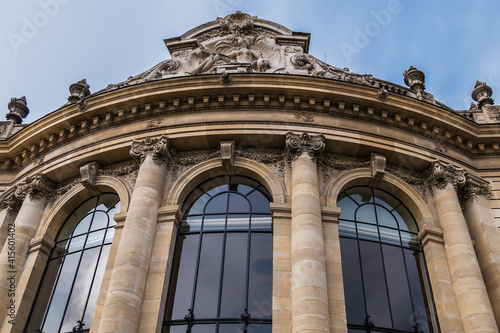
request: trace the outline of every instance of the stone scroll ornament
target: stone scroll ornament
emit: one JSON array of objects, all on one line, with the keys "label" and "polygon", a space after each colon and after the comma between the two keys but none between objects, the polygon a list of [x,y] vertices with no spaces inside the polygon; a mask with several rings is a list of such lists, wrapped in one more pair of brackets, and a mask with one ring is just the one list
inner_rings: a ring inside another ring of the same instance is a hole
[{"label": "stone scroll ornament", "polygon": [[35,201],[39,200],[44,196],[48,198],[53,195],[56,187],[55,183],[49,180],[44,174],[39,173],[35,175],[27,177],[26,179],[17,186],[14,194],[17,199],[21,201],[27,196],[29,196],[30,200]]},{"label": "stone scroll ornament", "polygon": [[286,136],[287,158],[290,166],[291,162],[296,160],[298,157],[304,153],[306,153],[314,160],[316,153],[320,153],[324,150],[325,146],[325,138],[323,134],[317,135],[310,135],[307,133],[297,134],[288,132]]},{"label": "stone scroll ornament", "polygon": [[143,162],[147,155],[152,155],[152,158],[155,164],[160,165],[167,162],[171,158],[176,151],[170,147],[168,138],[163,135],[158,138],[148,138],[141,140],[134,140],[131,146],[130,154],[132,158],[137,159]]},{"label": "stone scroll ornament", "polygon": [[432,189],[434,186],[439,189],[444,189],[448,183],[451,183],[457,191],[465,185],[467,180],[465,170],[457,167],[451,164],[445,163],[441,161],[434,161],[428,173],[428,177],[429,185]]}]

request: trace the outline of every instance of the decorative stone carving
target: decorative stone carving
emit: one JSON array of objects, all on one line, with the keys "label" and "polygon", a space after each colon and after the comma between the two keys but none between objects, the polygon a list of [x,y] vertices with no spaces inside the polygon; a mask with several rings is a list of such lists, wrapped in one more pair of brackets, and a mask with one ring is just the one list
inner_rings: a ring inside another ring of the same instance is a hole
[{"label": "decorative stone carving", "polygon": [[196,165],[205,161],[210,160],[216,158],[220,158],[220,149],[212,149],[210,150],[197,151],[181,152],[177,152],[173,158],[172,166],[172,179],[175,180],[177,179],[179,175]]},{"label": "decorative stone carving", "polygon": [[314,118],[312,114],[311,113],[303,112],[295,112],[294,115],[296,119],[301,119],[305,122],[307,123],[311,123],[314,122]]},{"label": "decorative stone carving", "polygon": [[229,86],[231,84],[231,80],[232,80],[229,74],[230,73],[223,73],[221,74],[220,79],[220,84],[223,86]]},{"label": "decorative stone carving", "polygon": [[230,175],[234,175],[234,171],[233,167],[234,163],[234,158],[235,142],[233,141],[221,141],[220,144],[220,157],[222,164],[224,170],[226,174]]},{"label": "decorative stone carving", "polygon": [[44,196],[48,198],[53,194],[56,187],[55,183],[49,180],[44,174],[39,173],[35,175],[27,177],[24,181],[17,185],[15,192],[15,195],[18,200],[23,200],[27,195],[33,201],[39,200]]},{"label": "decorative stone carving", "polygon": [[16,124],[20,124],[22,123],[22,119],[26,118],[29,113],[29,109],[27,106],[26,97],[24,96],[20,98],[12,98],[9,104],[8,103],[8,108],[10,112],[6,114],[6,119],[12,121]]},{"label": "decorative stone carving", "polygon": [[159,138],[154,139],[148,138],[141,140],[134,140],[131,146],[130,154],[132,158],[140,160],[142,163],[147,155],[152,155],[153,160],[155,164],[160,165],[167,162],[172,156],[174,152],[173,148],[169,146],[168,138],[164,135]]},{"label": "decorative stone carving", "polygon": [[463,187],[466,183],[466,173],[464,169],[455,166],[438,160],[432,162],[431,168],[427,172],[428,177],[428,181],[430,188],[435,187],[439,189],[444,189],[448,183],[451,183],[454,187],[456,191]]},{"label": "decorative stone carving", "polygon": [[388,91],[385,89],[381,87],[380,87],[377,92],[377,98],[382,101],[384,101],[386,100],[388,95]]},{"label": "decorative stone carving", "polygon": [[492,95],[492,88],[488,86],[485,82],[476,81],[475,87],[472,93],[472,97],[478,104],[479,108],[482,108],[483,105],[493,105],[494,101],[491,97]]},{"label": "decorative stone carving", "polygon": [[94,161],[94,162],[89,163],[81,167],[80,168],[81,184],[93,195],[97,195],[101,192],[97,189],[96,185],[97,175],[98,166],[99,168],[98,162]]},{"label": "decorative stone carving", "polygon": [[86,81],[86,79],[82,79],[84,80],[81,80],[76,83],[71,84],[69,88],[70,94],[68,98],[68,102],[70,103],[74,103],[80,100],[85,97],[90,95],[90,86]]},{"label": "decorative stone carving", "polygon": [[296,134],[289,131],[286,136],[286,144],[288,161],[291,166],[291,162],[295,160],[304,153],[307,153],[313,160],[316,153],[320,153],[324,150],[325,146],[325,139],[324,135],[309,135],[308,133]]},{"label": "decorative stone carving", "polygon": [[97,176],[101,175],[115,177],[121,177],[128,178],[134,186],[139,170],[140,164],[137,160],[131,159],[132,160],[111,165],[100,166],[100,167],[97,171]]},{"label": "decorative stone carving", "polygon": [[15,212],[19,210],[22,204],[22,200],[20,200],[16,197],[15,192],[15,188],[11,188],[13,189],[8,190],[1,196],[0,201],[0,211],[6,209],[12,212]]},{"label": "decorative stone carving", "polygon": [[344,170],[350,170],[360,168],[365,168],[370,166],[370,161],[366,159],[355,158],[351,157],[338,155],[330,153],[325,152],[318,156],[317,161],[318,165],[322,171],[323,182],[328,182],[331,178],[335,171]]},{"label": "decorative stone carving", "polygon": [[409,69],[404,71],[403,75],[405,84],[410,87],[411,90],[415,92],[418,99],[422,99],[422,93],[425,89],[425,76],[423,72],[419,70],[412,66],[410,66]]},{"label": "decorative stone carving", "polygon": [[236,155],[245,158],[264,164],[273,170],[280,179],[284,180],[285,174],[285,160],[287,153],[282,149],[258,149],[246,148],[244,149],[236,149]]},{"label": "decorative stone carving", "polygon": [[290,58],[290,62],[291,62],[295,69],[303,70],[307,70],[309,72],[307,73],[312,73],[315,67],[315,62],[316,59],[309,55],[304,53],[299,53],[301,54],[295,54]]},{"label": "decorative stone carving", "polygon": [[461,203],[464,203],[469,200],[473,200],[479,196],[483,196],[489,199],[492,197],[491,186],[489,182],[481,178],[467,174],[466,177],[466,182],[464,186],[460,189],[459,196]]},{"label": "decorative stone carving", "polygon": [[158,127],[163,123],[164,117],[155,117],[147,122],[146,128],[153,128]]},{"label": "decorative stone carving", "polygon": [[372,153],[371,155],[370,153],[370,166],[372,178],[370,181],[369,186],[372,187],[376,188],[380,182],[383,178],[385,174],[386,159],[384,155],[376,154]]}]

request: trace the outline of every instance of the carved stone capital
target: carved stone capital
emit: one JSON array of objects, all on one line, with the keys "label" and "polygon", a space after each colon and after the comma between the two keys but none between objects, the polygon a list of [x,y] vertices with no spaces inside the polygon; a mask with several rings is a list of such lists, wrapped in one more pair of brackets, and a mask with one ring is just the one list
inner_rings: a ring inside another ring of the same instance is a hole
[{"label": "carved stone capital", "polygon": [[141,140],[134,140],[131,146],[130,154],[133,159],[139,159],[142,163],[147,155],[152,155],[153,160],[155,164],[160,165],[167,162],[172,156],[174,152],[174,149],[170,147],[168,139],[166,136],[162,135],[161,137],[157,138],[148,138]]},{"label": "carved stone capital", "polygon": [[81,183],[92,195],[96,195],[100,194],[100,191],[96,188],[97,172],[99,167],[98,162],[94,161],[94,162],[89,163],[81,167],[80,168]]},{"label": "carved stone capital", "polygon": [[466,182],[459,192],[460,196],[460,202],[464,203],[469,200],[474,200],[479,196],[483,196],[487,198],[491,198],[492,196],[491,187],[489,182],[481,178],[468,174],[467,174],[466,178]]},{"label": "carved stone capital", "polygon": [[296,134],[289,131],[286,136],[286,145],[289,164],[290,162],[295,160],[304,153],[307,153],[313,160],[316,153],[320,153],[324,150],[325,146],[325,138],[323,134],[317,135],[309,135],[308,133]]},{"label": "carved stone capital", "polygon": [[27,195],[32,201],[36,201],[44,197],[48,198],[55,192],[56,184],[49,180],[44,174],[39,173],[28,177],[16,187],[15,193],[15,197],[19,200],[23,200]]},{"label": "carved stone capital", "polygon": [[448,183],[451,183],[457,191],[461,188],[466,184],[466,173],[464,169],[455,166],[438,160],[432,162],[431,168],[428,171],[428,180],[430,188],[435,187],[439,189],[444,189]]},{"label": "carved stone capital", "polygon": [[233,167],[234,163],[235,143],[234,141],[221,141],[220,144],[220,156],[223,168],[226,173],[230,175],[234,175],[234,171]]},{"label": "carved stone capital", "polygon": [[370,187],[378,187],[378,185],[385,175],[386,159],[384,155],[376,154],[372,153],[370,156],[370,164],[371,174],[372,178],[369,184]]}]

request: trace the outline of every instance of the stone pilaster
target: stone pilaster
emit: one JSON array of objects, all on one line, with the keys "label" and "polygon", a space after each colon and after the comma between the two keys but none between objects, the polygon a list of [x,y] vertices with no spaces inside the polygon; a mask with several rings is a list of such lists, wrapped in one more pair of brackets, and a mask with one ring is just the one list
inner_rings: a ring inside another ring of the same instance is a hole
[{"label": "stone pilaster", "polygon": [[33,176],[28,177],[16,187],[15,195],[18,200],[22,200],[22,205],[13,223],[8,226],[9,232],[0,255],[0,296],[0,317],[4,320],[8,304],[13,298],[6,297],[13,286],[16,291],[16,296],[15,300],[16,308],[16,312],[19,308],[20,300],[19,296],[23,294],[23,290],[17,288],[22,275],[31,241],[35,235],[39,227],[46,205],[47,198],[51,193],[55,185],[42,174],[37,174]]},{"label": "stone pilaster", "polygon": [[477,260],[472,242],[457,194],[457,189],[464,186],[466,182],[465,171],[450,164],[434,161],[431,169],[429,182],[432,188],[435,205],[441,227],[443,231],[443,236],[448,266],[456,297],[461,318],[465,332],[498,332],[486,289]]},{"label": "stone pilaster", "polygon": [[467,176],[467,180],[466,184],[462,190],[462,204],[469,231],[474,243],[479,265],[484,281],[496,320],[497,326],[500,327],[500,238],[488,203],[488,199],[491,195],[489,183],[477,177]]},{"label": "stone pilaster", "polygon": [[171,151],[166,136],[155,139],[148,138],[140,141],[133,141],[131,149],[131,156],[142,161],[129,207],[117,252],[99,327],[99,332],[137,332],[138,328],[150,264],[161,199],[163,192],[166,170],[166,163],[171,157]]},{"label": "stone pilaster", "polygon": [[292,199],[291,261],[292,267],[291,287],[292,305],[292,329],[293,333],[302,332],[330,332],[328,301],[328,296],[325,260],[325,251],[323,239],[323,231],[317,169],[315,154],[322,151],[325,146],[323,135],[312,136],[306,133],[299,135],[288,132],[286,140],[289,162],[292,168],[292,187],[291,191]]},{"label": "stone pilaster", "polygon": [[346,319],[345,297],[344,290],[340,247],[339,230],[339,224],[340,208],[323,206],[322,209],[322,216],[325,254],[326,270],[328,286],[328,295],[330,319],[330,332],[347,332]]}]

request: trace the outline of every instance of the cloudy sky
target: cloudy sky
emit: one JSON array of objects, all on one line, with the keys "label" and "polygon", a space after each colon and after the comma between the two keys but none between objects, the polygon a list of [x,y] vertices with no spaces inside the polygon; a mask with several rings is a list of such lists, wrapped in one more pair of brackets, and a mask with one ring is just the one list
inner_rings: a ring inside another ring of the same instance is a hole
[{"label": "cloudy sky", "polygon": [[493,98],[500,99],[500,37],[500,22],[497,18],[500,7],[500,1],[494,0],[418,0],[301,0],[154,0],[134,1],[98,0],[5,0],[0,3],[0,107],[5,115],[11,97],[27,96],[30,114],[24,122],[31,123],[61,107],[67,101],[69,84],[86,78],[93,92],[142,72],[170,56],[163,42],[165,38],[177,37],[189,29],[239,10],[283,25],[292,30],[311,33],[310,54],[337,67],[348,67],[352,72],[372,74],[377,78],[404,85],[402,72],[412,65],[425,72],[427,91],[435,95],[436,99],[455,109],[468,109],[472,100],[470,96],[476,80],[486,81],[493,89]]}]

